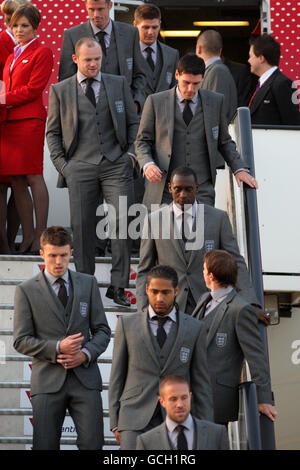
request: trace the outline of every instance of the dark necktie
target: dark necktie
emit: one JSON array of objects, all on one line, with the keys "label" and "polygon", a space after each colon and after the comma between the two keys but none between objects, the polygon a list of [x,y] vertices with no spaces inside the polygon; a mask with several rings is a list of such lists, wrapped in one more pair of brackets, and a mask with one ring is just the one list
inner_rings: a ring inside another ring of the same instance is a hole
[{"label": "dark necktie", "polygon": [[66,291],[65,281],[62,278],[58,278],[56,281],[59,285],[60,286],[58,294],[58,297],[64,307],[65,309],[68,301],[67,289]]},{"label": "dark necktie", "polygon": [[153,72],[155,68],[154,60],[153,62],[152,55],[153,50],[149,45],[145,50],[147,53],[147,57],[146,59],[149,65],[152,70]]},{"label": "dark necktie", "polygon": [[101,31],[97,33],[96,34],[96,35],[99,40],[100,46],[101,44],[102,51],[105,56],[107,55],[106,44],[105,45],[105,40],[104,38],[107,33],[105,31]]},{"label": "dark necktie", "polygon": [[182,213],[182,223],[181,227],[182,239],[185,244],[189,238],[189,229],[188,220],[188,216],[183,210]]},{"label": "dark necktie", "polygon": [[206,300],[202,306],[199,313],[198,318],[200,320],[204,318],[205,312],[208,304],[212,299],[212,298],[211,294],[209,294]]},{"label": "dark necktie", "polygon": [[160,347],[161,348],[162,348],[167,337],[167,335],[164,328],[164,325],[168,319],[168,317],[162,317],[156,316],[152,318],[155,320],[157,320],[158,324],[157,335],[157,341]]},{"label": "dark necktie", "polygon": [[188,446],[186,438],[184,432],[185,427],[181,425],[178,425],[176,429],[178,430],[177,439],[177,450],[188,450]]},{"label": "dark necktie", "polygon": [[88,78],[85,80],[86,84],[86,89],[85,93],[86,97],[90,100],[92,104],[96,107],[96,101],[95,94],[93,89],[92,84],[94,80],[93,78]]},{"label": "dark necktie", "polygon": [[250,108],[252,102],[256,94],[260,89],[261,88],[259,80],[258,83],[254,92],[250,100],[248,107]]},{"label": "dark necktie", "polygon": [[184,100],[185,104],[182,116],[187,126],[188,126],[193,117],[193,114],[191,110],[190,105],[191,100]]}]

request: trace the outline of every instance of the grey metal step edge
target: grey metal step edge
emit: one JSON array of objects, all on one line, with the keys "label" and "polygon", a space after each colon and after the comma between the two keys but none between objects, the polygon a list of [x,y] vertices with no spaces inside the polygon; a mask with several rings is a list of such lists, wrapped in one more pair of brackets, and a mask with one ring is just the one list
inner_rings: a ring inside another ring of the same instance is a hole
[{"label": "grey metal step edge", "polygon": [[[0,279],[0,286],[16,286],[27,280],[28,279]],[[97,282],[98,287],[103,288],[107,288],[111,285],[110,282]],[[128,287],[125,289],[130,288],[134,288],[136,287],[136,283],[134,282],[130,282]]]},{"label": "grey metal step edge", "polygon": [[[43,258],[39,256],[25,255],[0,255],[0,261],[31,261],[40,262],[38,261],[44,262]],[[108,256],[106,257],[95,257],[95,263],[98,264],[111,264],[112,262],[112,258]],[[138,264],[139,262],[139,258],[133,257],[130,260],[131,264]],[[74,258],[72,256],[70,259],[70,263],[74,262]]]},{"label": "grey metal step edge", "polygon": [[[105,312],[113,312],[120,313],[124,312],[131,313],[135,313],[137,312],[137,308],[135,307],[123,307],[119,305],[108,306],[104,305],[104,308]],[[12,304],[0,303],[0,310],[14,310],[14,304]]]},{"label": "grey metal step edge", "polygon": [[[32,444],[32,437],[17,437],[19,436],[13,437],[7,437],[3,436],[5,437],[0,437],[0,444]],[[63,438],[63,436],[60,440],[60,445],[76,445],[76,437],[72,438]],[[118,446],[117,441],[110,438],[105,438],[104,441],[104,445],[107,446]]]},{"label": "grey metal step edge", "polygon": [[[32,416],[32,409],[30,408],[1,408],[0,411],[0,416]],[[108,410],[103,410],[103,417],[105,418],[109,418],[109,414]],[[66,416],[69,416],[69,414],[67,410]]]},{"label": "grey metal step edge", "polygon": [[[0,365],[5,363],[5,361],[16,362],[32,362],[32,357],[28,356],[21,355],[15,354],[17,355],[0,355]],[[98,363],[107,364],[111,364],[112,360],[111,358],[101,358],[97,360]]]},{"label": "grey metal step edge", "polygon": [[[15,388],[19,389],[22,388],[26,389],[30,388],[30,382],[28,381],[15,381],[13,382],[0,382],[0,389],[4,389],[11,388],[15,389]],[[109,385],[108,383],[104,383],[103,385],[102,383],[102,390],[107,390],[109,389]]]}]

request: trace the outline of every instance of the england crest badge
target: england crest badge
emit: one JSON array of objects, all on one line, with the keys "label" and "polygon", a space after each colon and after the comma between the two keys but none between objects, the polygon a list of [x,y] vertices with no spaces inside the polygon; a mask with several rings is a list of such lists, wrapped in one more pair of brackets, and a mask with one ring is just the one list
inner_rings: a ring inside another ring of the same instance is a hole
[{"label": "england crest badge", "polygon": [[82,317],[86,317],[88,313],[88,303],[84,302],[80,302],[80,313]]},{"label": "england crest badge", "polygon": [[185,347],[182,347],[180,350],[180,361],[183,363],[187,363],[189,359],[190,351],[190,349]]},{"label": "england crest badge", "polygon": [[214,240],[205,240],[205,252],[208,252],[214,250],[214,244],[215,246]]},{"label": "england crest badge", "polygon": [[216,343],[217,347],[223,348],[226,345],[227,341],[227,333],[217,333],[216,336]]}]

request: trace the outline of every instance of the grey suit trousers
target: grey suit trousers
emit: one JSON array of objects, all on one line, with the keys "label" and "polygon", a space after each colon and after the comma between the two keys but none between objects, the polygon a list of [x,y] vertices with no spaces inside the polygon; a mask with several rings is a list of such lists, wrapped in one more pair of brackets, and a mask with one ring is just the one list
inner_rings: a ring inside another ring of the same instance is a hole
[{"label": "grey suit trousers", "polygon": [[[112,256],[111,284],[118,287],[127,287],[129,278],[130,264],[130,241],[128,237],[120,238],[119,233],[120,226],[125,230],[127,226],[127,211],[119,211],[119,196],[126,196],[126,208],[133,202],[133,172],[132,163],[128,154],[124,154],[117,160],[113,162],[103,157],[99,165],[88,164],[82,161],[70,159],[64,171],[69,193],[70,204],[71,224],[73,232],[73,242],[75,263],[77,271],[94,275],[95,265],[95,239],[96,211],[102,196],[108,205],[110,229],[109,236],[111,240]],[[98,235],[103,236],[103,230],[97,230]]]},{"label": "grey suit trousers", "polygon": [[73,372],[69,370],[63,387],[57,393],[42,393],[34,395],[31,399],[32,403],[34,428],[33,429],[33,450],[59,450],[61,433],[66,411],[68,409],[76,427],[77,435],[77,445],[80,450],[101,450],[104,442],[103,422],[102,413],[102,401],[100,391],[84,387]]}]

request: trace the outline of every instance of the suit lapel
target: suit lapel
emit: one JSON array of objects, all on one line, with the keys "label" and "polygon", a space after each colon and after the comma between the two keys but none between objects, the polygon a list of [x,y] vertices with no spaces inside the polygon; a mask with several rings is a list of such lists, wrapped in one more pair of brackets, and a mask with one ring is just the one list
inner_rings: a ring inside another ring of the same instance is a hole
[{"label": "suit lapel", "polygon": [[207,347],[213,339],[224,316],[228,308],[228,305],[236,294],[236,291],[233,289],[227,296],[224,300],[216,309],[212,311],[209,315],[214,315],[214,317],[210,328],[208,332],[207,339]]},{"label": "suit lapel", "polygon": [[101,86],[103,85],[105,91],[109,106],[110,112],[114,127],[115,132],[118,140],[120,144],[123,149],[126,145],[126,142],[124,142],[122,137],[119,131],[121,124],[118,120],[118,114],[116,111],[116,101],[122,101],[124,107],[125,105],[124,101],[123,103],[123,98],[116,95],[116,91],[114,87],[110,85],[109,80],[105,74],[102,74],[101,82]]},{"label": "suit lapel", "polygon": [[252,101],[250,108],[251,113],[254,113],[255,111],[260,105],[264,99],[268,91],[269,91],[274,80],[278,74],[279,73],[278,68],[267,80],[262,86],[256,93]]},{"label": "suit lapel", "polygon": [[209,296],[211,295],[209,291],[201,296],[201,300],[200,301],[198,305],[197,303],[197,309],[193,314],[192,316],[198,319],[199,319],[199,315],[201,314],[204,307],[207,301]]},{"label": "suit lapel", "polygon": [[142,339],[143,343],[148,349],[153,360],[156,364],[159,369],[160,367],[152,342],[151,337],[151,332],[148,323],[148,309],[146,309],[142,312],[141,316],[142,328]]},{"label": "suit lapel", "polygon": [[122,75],[126,77],[128,77],[128,70],[124,70],[124,66],[125,62],[127,64],[126,60],[124,60],[124,57],[126,57],[125,50],[125,45],[127,44],[126,37],[124,37],[122,30],[119,26],[115,21],[112,21],[112,26],[114,34],[117,52],[119,68],[120,68],[120,75]]},{"label": "suit lapel", "polygon": [[158,438],[160,443],[163,450],[172,450],[172,446],[169,438],[167,429],[166,424],[164,421],[160,426],[159,429]]},{"label": "suit lapel", "polygon": [[70,330],[72,323],[76,320],[76,316],[80,310],[79,309],[79,301],[81,289],[81,284],[76,273],[76,272],[69,270],[69,274],[72,285],[73,295],[73,301],[71,309],[71,313],[70,318],[68,324],[68,330]]},{"label": "suit lapel", "polygon": [[204,125],[207,144],[211,171],[215,166],[212,161],[212,156],[215,151],[213,147],[213,140],[212,129],[214,126],[211,119],[214,115],[215,111],[212,106],[208,96],[200,89],[198,92],[202,104],[203,114]]},{"label": "suit lapel", "polygon": [[187,326],[187,318],[182,315],[178,312],[177,318],[178,324],[177,334],[176,339],[172,347],[172,349],[168,358],[163,368],[162,373],[163,375],[173,361],[176,360],[175,356],[177,355],[178,357],[178,351],[180,351],[180,346],[181,344],[188,335],[189,334]]},{"label": "suit lapel", "polygon": [[162,82],[166,82],[166,73],[168,61],[168,57],[165,49],[164,44],[163,44],[158,41],[157,42],[157,46],[161,54],[162,65],[161,70],[161,71],[158,82],[157,83],[157,90],[159,90],[161,85],[164,83]]},{"label": "suit lapel", "polygon": [[[205,204],[197,204],[197,210],[192,229],[195,234],[195,241],[190,243],[193,244],[188,266],[189,268],[192,264],[198,257],[199,250],[203,249],[204,244],[205,220]],[[186,247],[187,249],[189,246],[189,241]]]},{"label": "suit lapel", "polygon": [[208,439],[207,432],[207,425],[201,421],[197,420],[194,417],[194,429],[196,433],[196,443],[195,450],[203,450],[207,449],[207,437]]},{"label": "suit lapel", "polygon": [[56,296],[55,293],[51,293],[50,289],[53,289],[48,284],[44,276],[43,272],[40,272],[36,279],[37,285],[41,295],[41,299],[44,299],[47,308],[51,309],[64,328],[66,327],[65,320],[63,313],[63,308]]},{"label": "suit lapel", "polygon": [[[179,234],[176,228],[176,224],[174,222],[174,217],[175,217],[173,209],[173,203],[172,203],[168,206],[169,208],[170,228],[170,238],[171,242],[173,239],[173,245],[178,254],[184,263],[186,263],[185,257],[184,254],[184,244],[181,238],[181,234]],[[178,238],[175,237],[177,236]]]},{"label": "suit lapel", "polygon": [[68,134],[73,138],[69,140],[65,140],[65,145],[67,157],[71,158],[74,152],[77,145],[78,137],[78,91],[77,87],[79,87],[76,74],[70,78],[70,82],[65,87],[65,103],[73,103],[74,105],[68,107],[69,111],[71,114],[71,119],[67,119]]},{"label": "suit lapel", "polygon": [[167,97],[165,101],[165,115],[166,121],[164,122],[168,123],[168,133],[170,150],[171,153],[172,149],[173,140],[174,128],[175,110],[176,100],[176,87],[173,87],[167,95],[166,94]]}]

